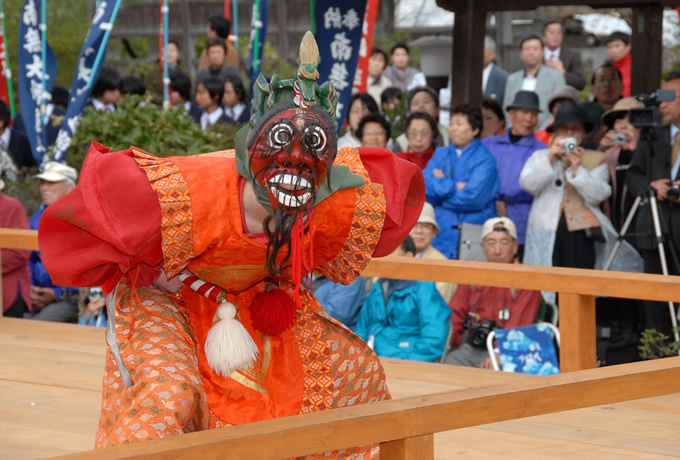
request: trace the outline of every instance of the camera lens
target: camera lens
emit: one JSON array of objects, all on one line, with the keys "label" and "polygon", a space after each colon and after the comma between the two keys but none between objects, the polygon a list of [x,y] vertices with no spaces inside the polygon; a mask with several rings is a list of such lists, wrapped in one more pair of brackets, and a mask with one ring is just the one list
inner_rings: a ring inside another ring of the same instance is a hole
[{"label": "camera lens", "polygon": [[676,185],[675,185],[671,187],[667,193],[667,200],[670,201],[676,201],[680,195],[680,187]]}]

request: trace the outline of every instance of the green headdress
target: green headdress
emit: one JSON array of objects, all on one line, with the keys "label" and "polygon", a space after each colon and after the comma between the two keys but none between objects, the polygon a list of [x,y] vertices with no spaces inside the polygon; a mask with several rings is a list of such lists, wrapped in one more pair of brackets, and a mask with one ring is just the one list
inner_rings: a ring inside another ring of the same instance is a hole
[{"label": "green headdress", "polygon": [[311,32],[307,31],[302,40],[298,54],[298,70],[294,79],[281,80],[278,76],[274,75],[269,83],[261,73],[257,78],[254,88],[250,121],[250,129],[252,129],[267,111],[271,110],[276,104],[288,102],[302,109],[306,109],[312,106],[318,106],[327,112],[335,122],[336,108],[339,96],[329,81],[318,86],[319,73],[317,68],[320,62],[320,53],[316,42]]},{"label": "green headdress", "polygon": [[[275,107],[285,106],[307,110],[314,106],[329,114],[330,132],[335,137],[337,132],[336,111],[338,94],[330,82],[318,85],[320,56],[319,49],[312,33],[307,30],[301,43],[298,55],[298,68],[295,78],[282,80],[275,74],[268,83],[261,73],[254,84],[250,122],[237,133],[235,143],[237,161],[236,168],[239,174],[254,183],[253,172],[250,168],[248,150],[267,118],[267,114]],[[329,167],[328,176],[322,187],[317,192],[313,204],[317,204],[328,196],[335,190],[362,185],[364,180],[359,176],[352,174],[346,166],[336,166]],[[255,191],[259,202],[271,212],[271,207],[266,190],[257,187]],[[329,187],[332,181],[334,190]]]}]

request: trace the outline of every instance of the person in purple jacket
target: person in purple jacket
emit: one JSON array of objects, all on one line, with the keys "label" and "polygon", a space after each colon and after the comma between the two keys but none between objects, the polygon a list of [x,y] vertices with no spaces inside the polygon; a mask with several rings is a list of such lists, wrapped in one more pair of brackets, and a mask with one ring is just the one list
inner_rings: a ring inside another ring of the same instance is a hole
[{"label": "person in purple jacket", "polygon": [[518,91],[513,102],[508,108],[508,116],[511,127],[503,134],[483,139],[482,143],[496,159],[498,174],[500,178],[500,189],[496,198],[496,205],[499,216],[507,216],[516,224],[518,236],[519,248],[517,256],[521,262],[523,256],[527,224],[533,196],[525,192],[519,185],[519,176],[524,165],[534,151],[546,148],[545,144],[537,140],[533,134],[538,121],[539,105],[539,98],[536,93],[528,91]]}]

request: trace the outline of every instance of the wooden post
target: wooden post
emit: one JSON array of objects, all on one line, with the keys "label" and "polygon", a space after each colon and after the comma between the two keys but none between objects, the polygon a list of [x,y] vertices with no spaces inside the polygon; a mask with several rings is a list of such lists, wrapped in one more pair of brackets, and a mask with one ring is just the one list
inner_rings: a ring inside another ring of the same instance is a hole
[{"label": "wooden post", "polygon": [[434,459],[434,434],[425,435],[401,439],[383,443],[380,446],[380,458],[384,460],[430,460]]},{"label": "wooden post", "polygon": [[458,104],[467,103],[481,107],[482,97],[482,76],[484,39],[486,22],[486,13],[479,6],[475,0],[466,0],[464,7],[456,11],[455,22],[453,31],[452,79],[451,108]]},{"label": "wooden post", "polygon": [[595,296],[589,295],[566,293],[559,293],[559,327],[561,339],[560,352],[560,367],[562,372],[568,372],[596,367],[596,331]]},{"label": "wooden post", "polygon": [[659,88],[661,79],[662,38],[663,6],[656,4],[648,4],[633,7],[633,17],[631,43],[632,68],[631,73],[631,94],[650,93]]}]

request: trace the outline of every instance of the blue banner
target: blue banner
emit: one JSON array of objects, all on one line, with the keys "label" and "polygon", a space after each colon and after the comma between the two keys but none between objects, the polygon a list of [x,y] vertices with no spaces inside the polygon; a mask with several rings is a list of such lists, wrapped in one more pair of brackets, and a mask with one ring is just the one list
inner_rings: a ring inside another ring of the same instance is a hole
[{"label": "blue banner", "polygon": [[351,94],[354,75],[358,62],[362,33],[362,27],[366,4],[366,0],[318,0],[316,6],[316,17],[317,31],[316,38],[321,57],[321,62],[319,66],[320,82],[330,81],[339,95],[336,117],[338,122],[338,132],[340,132],[345,119]]},{"label": "blue banner", "polygon": [[[64,161],[68,149],[71,143],[72,138],[76,131],[84,107],[97,79],[105,59],[106,47],[104,40],[106,34],[112,27],[112,22],[109,21],[121,0],[101,0],[98,5],[90,28],[83,44],[71,85],[69,104],[61,127],[55,143],[53,155],[54,161]],[[101,53],[98,61],[96,57]],[[92,83],[87,87],[91,79]]]},{"label": "blue banner", "polygon": [[266,35],[268,15],[267,0],[256,0],[253,6],[249,49],[250,59],[250,70],[249,75],[251,82],[253,86],[261,70],[261,65],[264,48],[264,44],[266,40]]},{"label": "blue banner", "polygon": [[[47,151],[46,131],[41,110],[41,100],[49,101],[51,92],[57,72],[57,62],[51,49],[46,43],[45,60],[43,60],[43,45],[41,33],[41,6],[38,0],[26,0],[21,14],[19,31],[18,50],[18,84],[21,113],[25,129],[36,164],[41,165],[43,157]],[[46,83],[43,89],[43,78]]]}]

